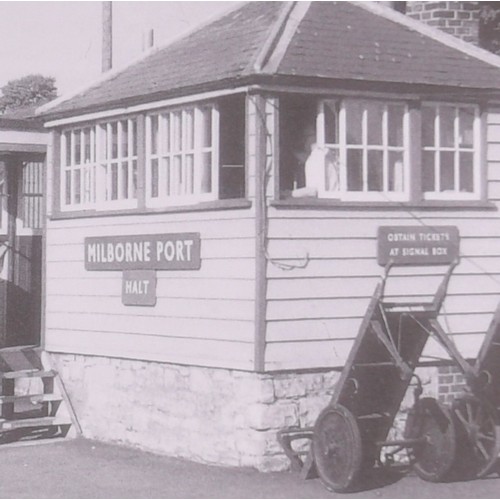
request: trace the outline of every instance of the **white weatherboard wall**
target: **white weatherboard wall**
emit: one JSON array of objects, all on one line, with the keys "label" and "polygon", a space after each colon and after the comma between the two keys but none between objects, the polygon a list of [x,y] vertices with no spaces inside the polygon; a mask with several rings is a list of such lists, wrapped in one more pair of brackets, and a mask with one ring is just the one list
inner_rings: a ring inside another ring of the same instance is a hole
[{"label": "white weatherboard wall", "polygon": [[[109,217],[49,221],[47,231],[46,311],[46,351],[63,352],[243,369],[253,369],[254,309],[254,220],[250,208],[240,210]],[[84,264],[84,241],[85,237],[144,234],[183,233],[199,231],[201,239],[201,270],[179,271],[157,271],[157,302],[155,307],[126,306],[121,303],[122,271],[86,271]]]},{"label": "white weatherboard wall", "polygon": [[[268,207],[268,256],[275,261],[298,266],[294,269],[283,270],[269,261],[267,267],[267,325],[265,366],[267,370],[309,369],[317,367],[342,367],[356,335],[382,270],[376,261],[378,226],[423,225],[433,226],[448,225],[458,226],[460,234],[460,263],[454,270],[440,319],[446,331],[452,333],[454,342],[465,356],[475,357],[500,299],[500,215],[498,210],[484,210],[450,209],[429,211],[368,209],[360,210],[312,209],[306,210]],[[424,298],[436,290],[439,280],[434,274],[444,272],[443,266],[394,270],[401,276],[388,282],[387,294],[397,297]],[[500,111],[488,113],[487,152],[488,200],[500,204]],[[442,356],[444,352],[430,341],[424,353]]]}]

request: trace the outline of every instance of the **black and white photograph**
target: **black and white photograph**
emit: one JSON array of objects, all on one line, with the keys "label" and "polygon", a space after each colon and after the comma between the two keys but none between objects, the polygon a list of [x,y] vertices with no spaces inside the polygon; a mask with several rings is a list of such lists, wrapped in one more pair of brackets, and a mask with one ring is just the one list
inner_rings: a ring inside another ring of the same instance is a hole
[{"label": "black and white photograph", "polygon": [[500,28],[500,1],[6,1],[0,0],[0,459],[0,498],[500,498]]}]

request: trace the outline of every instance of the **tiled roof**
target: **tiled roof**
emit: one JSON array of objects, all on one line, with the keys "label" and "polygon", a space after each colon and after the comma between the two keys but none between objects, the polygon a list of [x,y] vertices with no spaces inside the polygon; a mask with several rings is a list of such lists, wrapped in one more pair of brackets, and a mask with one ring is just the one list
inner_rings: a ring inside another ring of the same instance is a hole
[{"label": "tiled roof", "polygon": [[[112,78],[57,106],[51,112],[63,112],[103,106],[107,103],[130,101],[142,102],[167,95],[173,90],[194,87],[210,82],[234,80],[250,72],[258,53],[266,39],[268,32],[276,21],[283,6],[283,2],[249,2],[205,27],[170,45],[153,53],[139,62],[127,68]],[[152,96],[145,99],[143,96]]]},{"label": "tiled roof", "polygon": [[428,36],[405,22],[372,12],[363,5],[349,2],[298,2],[292,11],[290,3],[276,2],[250,2],[182,39],[153,53],[145,58],[72,98],[48,105],[41,113],[51,117],[66,116],[162,99],[212,88],[232,87],[243,81],[250,82],[271,74],[276,83],[306,78],[331,81],[391,83],[413,85],[460,87],[470,89],[500,91],[500,65],[490,64],[488,58],[477,58],[467,49],[461,50],[439,40],[441,34],[436,31],[434,36]]},{"label": "tiled roof", "polygon": [[340,79],[385,82],[401,82],[413,84],[457,86],[472,88],[500,88],[500,68],[486,63],[398,23],[369,11],[349,2],[312,2],[310,7],[298,27],[276,71],[279,75],[294,75]]}]

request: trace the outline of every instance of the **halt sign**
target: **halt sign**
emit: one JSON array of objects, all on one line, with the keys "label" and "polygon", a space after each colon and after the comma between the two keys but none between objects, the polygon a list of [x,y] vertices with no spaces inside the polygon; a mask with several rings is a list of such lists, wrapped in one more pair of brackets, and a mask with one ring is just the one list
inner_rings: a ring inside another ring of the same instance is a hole
[{"label": "halt sign", "polygon": [[122,302],[124,305],[143,306],[154,306],[156,303],[156,271],[141,270],[135,271],[127,270],[123,272],[122,289]]},{"label": "halt sign", "polygon": [[381,266],[391,262],[396,265],[448,264],[459,257],[459,232],[457,227],[453,226],[381,226],[378,230],[378,262]]}]

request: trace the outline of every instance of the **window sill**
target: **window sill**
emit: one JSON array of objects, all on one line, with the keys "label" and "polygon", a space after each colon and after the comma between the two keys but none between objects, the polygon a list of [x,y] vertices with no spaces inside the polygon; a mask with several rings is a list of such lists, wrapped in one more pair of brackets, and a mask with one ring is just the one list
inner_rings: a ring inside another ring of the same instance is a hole
[{"label": "window sill", "polygon": [[285,209],[328,210],[402,210],[406,211],[411,210],[482,210],[493,211],[498,210],[497,206],[492,202],[481,200],[474,201],[466,200],[425,200],[418,202],[394,202],[384,201],[380,202],[374,201],[356,202],[327,199],[309,198],[299,198],[295,199],[289,198],[290,199],[275,200],[270,203],[272,207]]},{"label": "window sill", "polygon": [[111,210],[106,211],[101,209],[97,210],[93,209],[85,210],[57,212],[53,213],[49,218],[51,220],[60,220],[82,218],[95,218],[113,216],[142,215],[154,214],[196,212],[241,209],[246,209],[252,207],[252,201],[244,199],[229,199],[227,200],[219,200],[202,202],[192,205],[151,208],[142,208],[115,210]]}]

